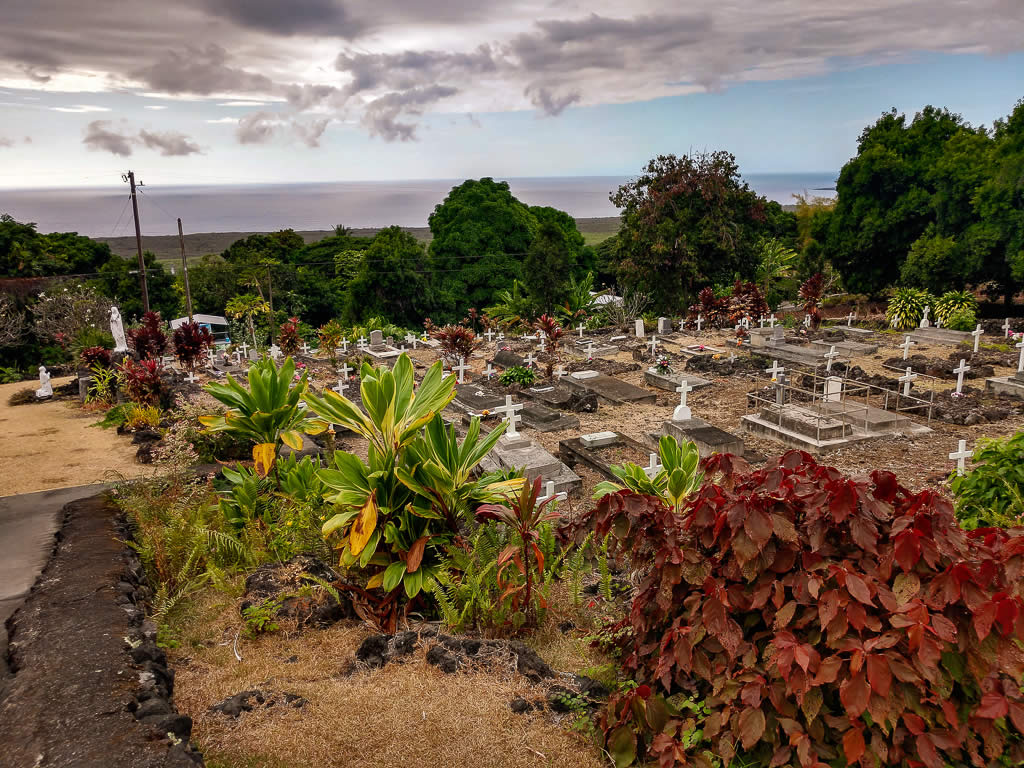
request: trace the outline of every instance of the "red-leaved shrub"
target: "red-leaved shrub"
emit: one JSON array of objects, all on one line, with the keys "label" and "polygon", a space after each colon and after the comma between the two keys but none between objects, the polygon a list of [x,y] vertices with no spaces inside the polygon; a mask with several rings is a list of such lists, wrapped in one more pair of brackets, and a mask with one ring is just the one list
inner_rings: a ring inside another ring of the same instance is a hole
[{"label": "red-leaved shrub", "polygon": [[754,282],[744,282],[737,280],[734,284],[732,294],[728,300],[729,321],[734,325],[746,317],[756,322],[760,318],[769,314],[770,309],[760,290]]},{"label": "red-leaved shrub", "polygon": [[291,317],[284,323],[280,325],[277,342],[283,353],[288,356],[294,356],[298,353],[302,340],[299,334],[299,319],[296,317]]},{"label": "red-leaved shrub", "polygon": [[122,363],[120,367],[119,383],[123,388],[126,397],[133,402],[148,406],[166,407],[168,403],[170,394],[169,389],[161,376],[163,368],[158,360],[144,360],[137,362],[127,357]]},{"label": "red-leaved shrub", "polygon": [[193,321],[186,321],[175,330],[172,337],[176,357],[183,368],[190,371],[194,370],[204,351],[213,346],[214,341],[210,330],[205,326]]},{"label": "red-leaved shrub", "polygon": [[722,328],[728,321],[728,299],[716,297],[711,287],[706,287],[698,293],[698,301],[688,309],[687,326],[695,329],[698,316],[702,318],[702,328]]},{"label": "red-leaved shrub", "polygon": [[440,342],[441,348],[441,356],[450,364],[454,364],[461,358],[468,360],[472,352],[480,344],[473,330],[463,325],[446,325],[431,332],[431,336]]},{"label": "red-leaved shrub", "polygon": [[168,343],[167,337],[163,330],[160,313],[151,311],[143,315],[141,325],[131,329],[127,332],[128,342],[140,360],[159,358],[165,354]]},{"label": "red-leaved shrub", "polygon": [[90,346],[82,349],[79,355],[81,366],[87,369],[92,369],[94,365],[99,365],[108,369],[112,364],[111,351],[101,346]]},{"label": "red-leaved shrub", "polygon": [[[634,756],[661,764],[711,766],[711,754],[726,764],[815,768],[858,764],[861,768],[1019,765],[1023,759],[1024,703],[1019,682],[1024,671],[1024,603],[1021,598],[1024,529],[959,529],[950,502],[933,490],[911,493],[890,472],[874,471],[869,477],[849,478],[802,452],[791,451],[755,472],[735,457],[715,455],[703,462],[708,479],[679,517],[655,498],[623,491],[605,496],[591,514],[599,537],[611,532],[619,554],[628,554],[641,579],[629,616],[609,633],[622,645],[624,669],[642,685],[630,692],[614,694],[601,718],[609,749],[622,765]],[[704,703],[707,710],[682,705],[687,697]]]},{"label": "red-leaved shrub", "polygon": [[820,310],[821,299],[824,291],[824,276],[820,273],[816,273],[802,283],[798,291],[799,298],[803,300],[805,313],[811,317],[811,327],[816,330],[820,325],[822,318]]}]

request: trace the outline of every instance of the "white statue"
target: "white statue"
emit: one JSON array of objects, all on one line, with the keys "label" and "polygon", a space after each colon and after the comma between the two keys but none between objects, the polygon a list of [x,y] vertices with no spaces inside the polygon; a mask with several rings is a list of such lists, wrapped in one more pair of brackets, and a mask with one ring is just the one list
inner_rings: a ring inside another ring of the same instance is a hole
[{"label": "white statue", "polygon": [[116,306],[112,306],[110,313],[110,327],[115,343],[115,353],[128,351],[122,320],[119,311]]},{"label": "white statue", "polygon": [[51,376],[47,371],[45,366],[41,365],[39,367],[39,374],[40,388],[35,391],[36,397],[41,399],[45,398],[52,397],[53,393],[52,386],[50,382]]}]

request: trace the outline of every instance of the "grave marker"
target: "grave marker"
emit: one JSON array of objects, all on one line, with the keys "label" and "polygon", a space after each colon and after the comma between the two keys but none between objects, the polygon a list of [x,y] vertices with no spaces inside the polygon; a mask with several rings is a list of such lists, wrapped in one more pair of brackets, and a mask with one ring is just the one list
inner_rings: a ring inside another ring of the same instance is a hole
[{"label": "grave marker", "polygon": [[774,314],[773,314],[768,317],[768,320],[770,328],[774,329],[777,319]]},{"label": "grave marker", "polygon": [[657,327],[658,333],[661,333],[663,335],[668,334],[672,332],[672,327],[670,319],[665,317],[659,317]]},{"label": "grave marker", "polygon": [[564,368],[561,364],[555,368],[553,372],[559,382],[561,378],[566,372]]},{"label": "grave marker", "polygon": [[951,371],[957,375],[957,381],[955,393],[961,394],[964,380],[964,376],[967,371],[971,370],[970,366],[967,366],[964,359],[961,359],[959,366]]},{"label": "grave marker", "polygon": [[185,381],[191,384],[196,383],[199,379],[194,373],[190,371],[184,378]]},{"label": "grave marker", "polygon": [[579,338],[583,338],[584,325],[585,324],[581,323],[578,326],[577,331],[578,329]]},{"label": "grave marker", "polygon": [[357,341],[357,346],[361,349],[365,349],[367,343],[367,339],[361,335]]},{"label": "grave marker", "polygon": [[524,359],[527,368],[531,368],[535,365],[536,359],[531,351]]},{"label": "grave marker", "polygon": [[847,322],[847,327],[851,327],[853,320],[855,320],[857,316],[852,310],[846,318]]},{"label": "grave marker", "polygon": [[697,330],[699,333],[702,329],[702,325],[704,321],[702,314],[698,314],[698,317],[696,321]]},{"label": "grave marker", "polygon": [[822,356],[826,359],[826,372],[830,372],[834,359],[839,357],[840,353],[836,351],[836,346],[831,344],[829,351]]},{"label": "grave marker", "polygon": [[812,319],[809,314],[805,314],[805,317],[802,325],[806,328],[810,328],[812,324]]},{"label": "grave marker", "polygon": [[911,340],[911,336],[907,335],[903,344],[899,346],[903,349],[903,359],[904,361],[908,359],[909,351],[910,346],[917,344]]},{"label": "grave marker", "polygon": [[308,355],[310,351],[310,348],[307,342],[303,341],[301,348],[303,352],[303,354]]},{"label": "grave marker", "polygon": [[244,342],[240,345],[242,357],[243,356],[247,355],[247,351],[251,347]]},{"label": "grave marker", "polygon": [[958,443],[958,450],[950,453],[948,458],[957,462],[956,472],[958,476],[964,476],[966,469],[965,460],[973,456],[973,450],[966,450],[966,439],[960,439]]},{"label": "grave marker", "polygon": [[652,357],[656,357],[657,341],[657,335],[652,335],[650,344],[651,348],[651,353]]},{"label": "grave marker", "polygon": [[929,315],[931,310],[929,306],[926,305],[923,310],[923,315],[919,327],[922,328],[928,328],[931,324],[929,320]]},{"label": "grave marker", "polygon": [[904,383],[903,395],[908,398],[910,394],[911,382],[917,379],[918,375],[914,373],[912,367],[907,367],[905,375],[898,378],[898,381]]},{"label": "grave marker", "polygon": [[663,470],[663,466],[660,463],[658,454],[654,453],[649,453],[649,465],[645,468],[643,468],[644,473],[650,478],[652,479]]},{"label": "grave marker", "polygon": [[691,410],[687,405],[687,393],[693,389],[684,378],[680,386],[675,389],[680,393],[680,404],[675,409],[673,415],[673,421],[684,421],[692,419],[692,414]]},{"label": "grave marker", "polygon": [[1014,347],[1020,349],[1017,372],[1019,374],[1024,373],[1024,340],[1014,345],[1016,346]]},{"label": "grave marker", "polygon": [[973,345],[973,353],[975,354],[979,353],[980,339],[984,332],[980,323],[979,323],[974,331],[971,332],[971,334],[974,338]]},{"label": "grave marker", "polygon": [[825,384],[824,396],[823,398],[824,402],[840,402],[842,394],[842,378],[835,376],[831,376],[826,379]]},{"label": "grave marker", "polygon": [[637,319],[635,322],[635,334],[637,338],[645,338],[645,332],[644,323],[643,319]]},{"label": "grave marker", "polygon": [[491,363],[489,361],[484,372],[489,382],[495,372]]},{"label": "grave marker", "polygon": [[458,375],[457,380],[458,384],[463,384],[465,371],[469,369],[469,366],[465,365],[465,361],[463,357],[459,356],[459,366],[452,366],[453,372],[458,370]]},{"label": "grave marker", "polygon": [[489,329],[488,329],[486,333],[484,335],[486,336],[487,340],[489,343],[493,340],[494,334],[493,330]]},{"label": "grave marker", "polygon": [[1004,323],[1002,327],[1004,331],[1005,337],[1009,337],[1011,334],[1011,325],[1010,318],[1006,318]]},{"label": "grave marker", "polygon": [[545,495],[544,495],[537,499],[538,504],[551,500],[556,501],[562,501],[567,499],[567,493],[565,492],[555,493],[555,483],[552,481],[548,481],[545,486]]},{"label": "grave marker", "polygon": [[519,439],[520,435],[515,426],[523,419],[517,413],[523,409],[523,404],[513,404],[511,395],[506,395],[505,405],[491,409],[496,413],[503,414],[503,421],[509,425],[503,437],[513,440]]}]

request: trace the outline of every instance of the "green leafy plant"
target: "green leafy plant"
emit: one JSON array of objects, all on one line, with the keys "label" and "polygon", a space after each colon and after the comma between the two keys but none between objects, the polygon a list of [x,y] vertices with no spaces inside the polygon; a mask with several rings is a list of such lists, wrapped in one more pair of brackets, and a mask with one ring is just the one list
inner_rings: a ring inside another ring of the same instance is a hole
[{"label": "green leafy plant", "polygon": [[146,406],[134,403],[130,407],[126,414],[122,425],[129,430],[154,429],[159,426],[161,419],[161,413],[159,409],[153,406]]},{"label": "green leafy plant", "polygon": [[955,501],[956,515],[962,527],[968,529],[991,527],[1005,528],[1019,526],[1024,522],[1024,432],[1019,432],[1012,437],[979,441],[973,456],[974,467],[962,476],[952,476],[951,487]]},{"label": "green leafy plant", "polygon": [[244,321],[251,337],[254,348],[258,346],[255,327],[255,319],[269,314],[269,304],[262,298],[253,294],[245,294],[230,298],[225,307],[225,311],[228,316],[236,320]]},{"label": "green leafy plant", "polygon": [[0,384],[16,383],[26,378],[26,374],[15,366],[5,367],[0,366]]},{"label": "green leafy plant", "polygon": [[101,420],[92,425],[105,429],[115,428],[123,424],[134,404],[129,402],[116,405],[109,409]]},{"label": "green leafy plant", "polygon": [[[616,552],[644,571],[629,616],[614,626],[631,630],[621,639],[624,672],[640,683],[633,693],[612,695],[604,725],[608,746],[620,765],[646,760],[665,765],[739,761],[761,765],[890,765],[935,767],[991,764],[980,753],[1009,766],[1024,760],[1024,701],[1019,682],[1024,671],[1024,605],[1016,578],[1024,559],[1024,539],[1017,530],[985,529],[965,532],[957,525],[950,502],[932,489],[913,494],[886,471],[852,479],[796,450],[753,472],[737,457],[716,454],[703,462],[708,480],[679,516],[658,498],[624,491],[601,498],[591,518],[598,536],[612,532]],[[691,719],[671,702],[680,693],[703,700],[712,710],[701,726],[708,746],[687,747]]]},{"label": "green leafy plant", "polygon": [[903,330],[917,327],[923,315],[925,306],[931,306],[934,301],[933,297],[925,291],[917,288],[895,288],[886,310],[886,319],[892,329]]},{"label": "green leafy plant", "polygon": [[521,325],[527,325],[533,314],[533,301],[525,292],[519,280],[513,280],[512,289],[499,291],[496,304],[485,309],[486,313],[497,325],[508,328],[515,328]]},{"label": "green leafy plant", "polygon": [[265,600],[248,606],[242,610],[242,615],[246,632],[249,637],[256,637],[257,635],[271,633],[279,630],[280,626],[275,620],[283,602],[280,598],[269,598]]},{"label": "green leafy plant", "polygon": [[85,402],[109,404],[113,402],[115,397],[115,387],[117,383],[117,370],[98,362],[90,368],[92,380],[89,385]]},{"label": "green leafy plant", "polygon": [[[950,328],[953,316],[959,314],[970,315],[973,319],[976,315],[978,303],[974,295],[969,291],[949,291],[934,300],[932,307],[935,319],[941,321],[944,327]],[[975,322],[972,318],[970,327],[960,330],[973,330]]]},{"label": "green leafy plant", "polygon": [[518,384],[522,386],[531,386],[536,380],[536,373],[533,369],[522,366],[512,366],[502,372],[499,376],[499,382],[504,386],[508,386],[514,384]]},{"label": "green leafy plant", "polygon": [[661,468],[653,477],[649,476],[645,468],[632,463],[626,463],[622,466],[612,465],[610,469],[622,483],[603,481],[595,486],[593,497],[596,501],[608,494],[617,492],[627,488],[634,492],[662,498],[668,506],[677,512],[681,511],[687,500],[699,488],[704,476],[699,467],[700,457],[696,444],[688,440],[681,444],[672,436],[662,436],[659,441],[659,454]]},{"label": "green leafy plant", "polygon": [[770,305],[777,302],[777,287],[780,282],[792,276],[796,269],[797,254],[794,250],[786,246],[776,238],[762,238],[758,242],[756,248],[759,261],[756,271],[755,280],[762,290]]},{"label": "green leafy plant", "polygon": [[320,327],[317,331],[318,340],[320,349],[326,352],[332,363],[337,363],[337,351],[344,337],[344,329],[338,321],[333,319]]},{"label": "green leafy plant", "polygon": [[578,281],[574,276],[570,276],[564,304],[556,308],[556,313],[568,327],[585,321],[595,315],[599,307],[598,299],[608,294],[608,290],[594,291],[595,276],[593,272],[589,272]]},{"label": "green leafy plant", "polygon": [[963,331],[973,331],[977,324],[977,317],[974,311],[966,309],[953,311],[943,322],[943,326],[952,330]]}]

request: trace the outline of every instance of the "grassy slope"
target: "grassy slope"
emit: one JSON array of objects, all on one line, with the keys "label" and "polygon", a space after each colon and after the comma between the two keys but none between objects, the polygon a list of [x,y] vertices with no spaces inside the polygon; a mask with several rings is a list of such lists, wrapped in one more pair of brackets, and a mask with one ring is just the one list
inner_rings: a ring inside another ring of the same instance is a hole
[{"label": "grassy slope", "polygon": [[[217,232],[185,234],[185,249],[189,260],[197,259],[206,254],[223,252],[234,242],[253,233],[247,232]],[[587,244],[593,245],[616,233],[620,220],[616,217],[576,219],[577,224]],[[176,263],[180,263],[180,249],[177,235],[165,236],[143,236],[143,248],[153,252],[159,259]],[[108,243],[115,254],[127,257],[136,255],[135,237],[95,238]],[[425,244],[432,238],[427,227],[403,228]],[[334,233],[328,231],[303,231],[298,233],[307,242],[314,242]],[[353,235],[366,236],[375,234],[378,229],[353,229]]]}]

